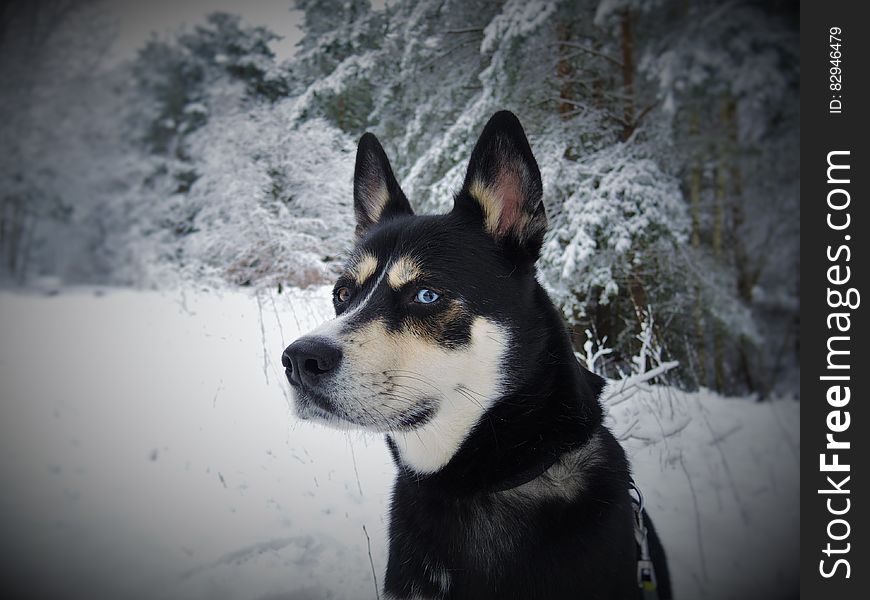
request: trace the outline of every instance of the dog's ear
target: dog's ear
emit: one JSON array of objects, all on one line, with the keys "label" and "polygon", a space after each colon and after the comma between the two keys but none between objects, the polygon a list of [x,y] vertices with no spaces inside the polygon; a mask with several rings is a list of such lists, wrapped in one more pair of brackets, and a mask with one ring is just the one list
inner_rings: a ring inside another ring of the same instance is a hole
[{"label": "dog's ear", "polygon": [[377,138],[372,133],[364,133],[358,145],[354,178],[354,206],[357,224],[356,229],[357,239],[362,238],[371,226],[385,219],[400,215],[411,215],[413,212],[407,199],[396,180],[387,156]]},{"label": "dog's ear", "polygon": [[462,189],[454,201],[454,212],[462,212],[482,221],[484,229],[498,242],[507,245],[515,245],[534,260],[538,258],[547,226],[547,221],[542,198],[542,186],[540,172],[521,124],[512,112],[502,111],[495,114],[487,123],[473,151]]}]

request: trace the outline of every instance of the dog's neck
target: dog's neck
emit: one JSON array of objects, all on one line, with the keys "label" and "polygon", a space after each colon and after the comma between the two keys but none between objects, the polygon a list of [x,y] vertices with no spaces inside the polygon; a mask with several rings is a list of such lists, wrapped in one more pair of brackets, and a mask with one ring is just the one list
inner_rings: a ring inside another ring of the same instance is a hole
[{"label": "dog's neck", "polygon": [[[568,339],[560,325],[551,339],[524,340],[514,346],[525,348],[535,347],[540,358],[537,363],[541,371],[533,377],[534,383],[521,383],[494,401],[465,434],[461,439],[445,436],[415,437],[414,433],[387,437],[387,442],[398,468],[424,485],[430,484],[453,492],[462,493],[511,489],[534,479],[549,469],[561,456],[582,446],[593,435],[603,418],[598,398],[603,385],[601,378],[586,371],[576,361]],[[446,440],[454,447],[438,447]],[[549,318],[559,319],[558,314],[550,314]]]}]

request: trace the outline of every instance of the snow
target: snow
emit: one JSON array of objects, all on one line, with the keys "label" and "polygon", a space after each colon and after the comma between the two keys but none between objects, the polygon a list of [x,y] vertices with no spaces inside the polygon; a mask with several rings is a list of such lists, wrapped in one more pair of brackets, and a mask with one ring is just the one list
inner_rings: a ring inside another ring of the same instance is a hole
[{"label": "snow", "polygon": [[[331,315],[328,288],[223,292],[188,286],[174,291],[68,288],[53,294],[0,292],[0,480],[0,532],[4,541],[2,558],[35,588],[63,589],[63,597],[359,599],[376,597],[372,568],[381,583],[386,561],[386,519],[393,468],[381,439],[314,426],[294,420],[279,356],[286,343]],[[630,452],[637,480],[666,547],[678,598],[777,597],[797,586],[799,404],[786,400],[757,403],[747,398],[723,398],[705,390],[690,394],[664,386],[634,387],[607,396],[608,422]]]},{"label": "snow", "polygon": [[481,53],[494,53],[500,38],[517,37],[528,34],[541,26],[555,11],[557,7],[556,3],[551,2],[520,0],[509,0],[503,7],[501,13],[496,16],[484,30],[484,38],[481,43]]},{"label": "snow", "polygon": [[799,505],[797,498],[799,483],[799,404],[785,400],[757,403],[749,399],[723,398],[705,390],[695,393],[680,392],[668,387],[655,386],[617,405],[608,404],[608,423],[630,454],[634,472],[669,558],[671,575],[679,598],[781,598],[796,590],[799,577]]}]

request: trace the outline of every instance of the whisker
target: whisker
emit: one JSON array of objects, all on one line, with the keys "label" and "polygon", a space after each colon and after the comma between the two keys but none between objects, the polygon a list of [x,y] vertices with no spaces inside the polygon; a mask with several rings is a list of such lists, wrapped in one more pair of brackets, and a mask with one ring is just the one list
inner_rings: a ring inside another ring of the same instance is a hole
[{"label": "whisker", "polygon": [[465,398],[474,403],[483,410],[485,410],[482,404],[475,398],[468,393],[467,393],[466,389],[461,386],[458,386],[454,389]]}]

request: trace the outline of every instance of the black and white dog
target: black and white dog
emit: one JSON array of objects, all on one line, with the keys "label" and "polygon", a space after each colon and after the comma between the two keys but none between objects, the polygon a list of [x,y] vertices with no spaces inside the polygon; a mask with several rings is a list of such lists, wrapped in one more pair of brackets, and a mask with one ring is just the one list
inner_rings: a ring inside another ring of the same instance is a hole
[{"label": "black and white dog", "polygon": [[[539,170],[519,120],[510,112],[498,112],[486,124],[471,157],[464,183],[449,214],[415,216],[376,137],[366,133],[359,142],[354,185],[357,244],[334,288],[335,318],[289,346],[282,356],[299,417],[384,433],[398,470],[391,507],[385,594],[388,599],[631,599],[642,597],[629,468],[624,451],[603,423],[599,397],[604,381],[577,364],[562,318],[536,279],[535,265],[547,226]],[[650,547],[658,578],[657,598],[670,598],[670,586],[661,546],[647,519]]]}]

